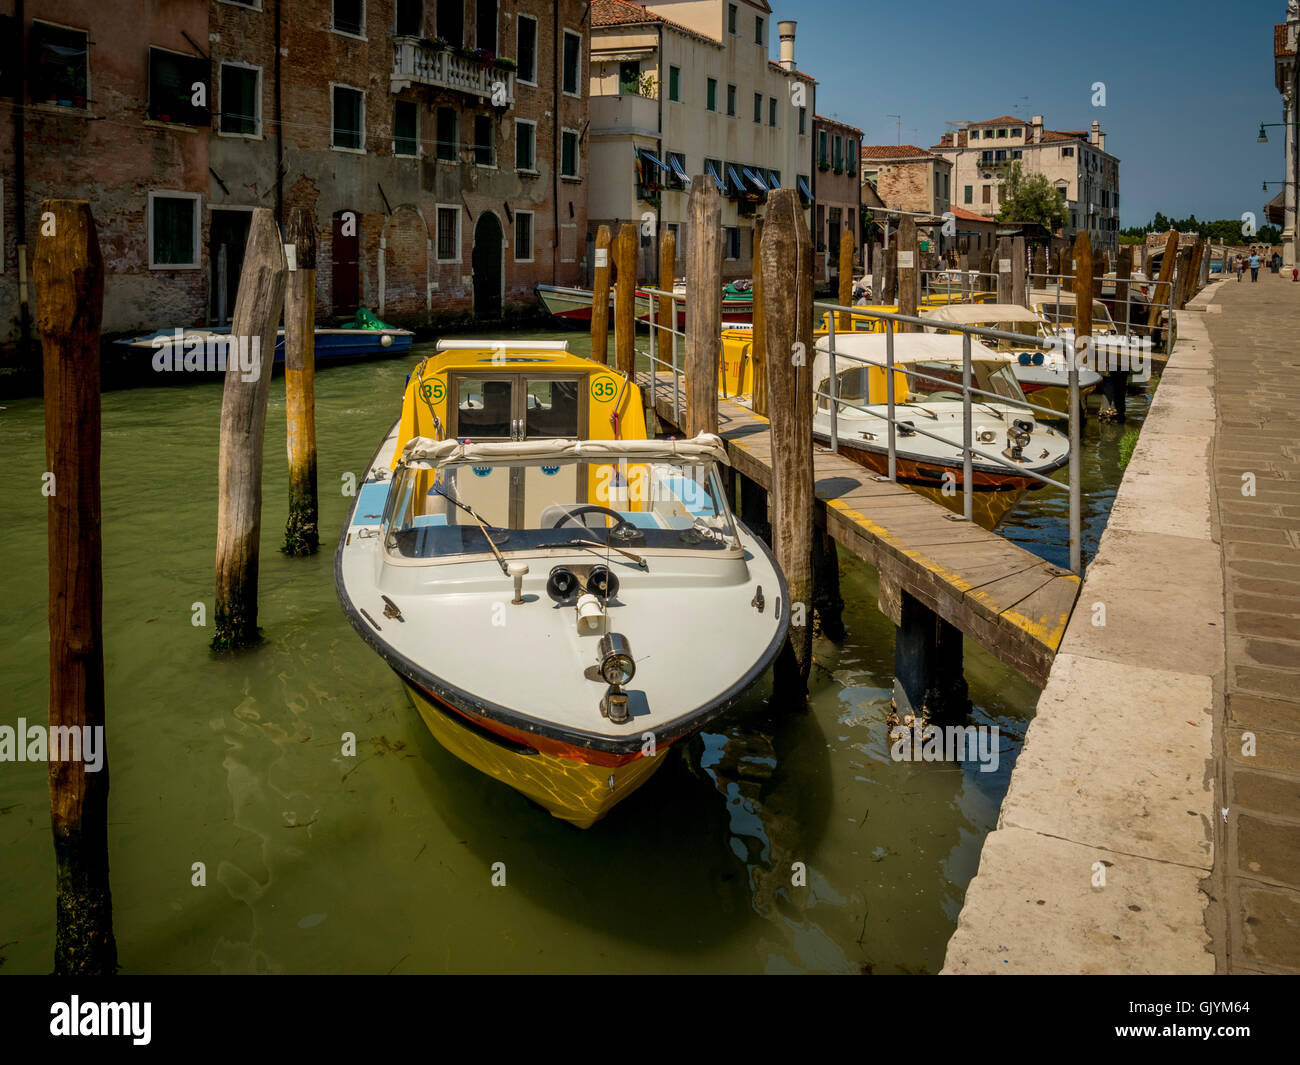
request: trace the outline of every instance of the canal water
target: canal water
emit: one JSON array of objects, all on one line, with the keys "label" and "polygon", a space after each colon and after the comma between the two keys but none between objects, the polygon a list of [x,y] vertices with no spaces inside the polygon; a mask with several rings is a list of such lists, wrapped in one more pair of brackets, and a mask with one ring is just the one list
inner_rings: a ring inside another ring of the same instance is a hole
[{"label": "canal water", "polygon": [[[218,658],[207,649],[211,628],[195,626],[196,604],[212,607],[220,383],[182,381],[104,394],[102,443],[105,661],[111,768],[110,843],[115,929],[123,972],[935,972],[938,968],[1033,712],[1037,691],[969,641],[965,658],[975,723],[999,728],[998,765],[893,762],[886,730],[892,671],[893,627],[877,612],[875,571],[851,558],[841,559],[848,639],[840,646],[818,638],[809,707],[772,706],[766,681],[593,830],[574,830],[448,754],[431,738],[393,675],[347,625],[334,595],[334,544],[345,515],[344,473],[359,474],[395,415],[413,357],[324,369],[316,380],[323,551],[313,559],[291,560],[279,552],[287,508],[282,378],[274,381],[266,437],[260,615],[266,641],[254,650]],[[6,692],[0,724],[44,723],[47,710],[47,574],[42,405],[34,398],[0,408],[0,449],[8,477],[0,570],[0,673]],[[0,973],[50,971],[53,949],[54,873],[44,764],[0,763]],[[1088,555],[1094,550],[1146,398],[1130,397],[1128,427],[1086,423],[1083,459]],[[1027,497],[1003,530],[1028,548],[1064,565],[1066,494],[1052,489]],[[343,733],[356,733],[357,756],[341,755]],[[583,351],[585,337],[554,333]]]}]

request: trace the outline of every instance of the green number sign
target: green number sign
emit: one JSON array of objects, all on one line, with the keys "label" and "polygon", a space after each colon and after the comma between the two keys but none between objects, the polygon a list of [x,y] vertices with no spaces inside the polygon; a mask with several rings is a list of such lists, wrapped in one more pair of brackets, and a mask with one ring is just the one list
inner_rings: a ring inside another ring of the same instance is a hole
[{"label": "green number sign", "polygon": [[594,377],[591,386],[591,395],[594,400],[602,402],[609,402],[615,398],[617,391],[617,382],[613,377],[605,376]]},{"label": "green number sign", "polygon": [[422,384],[420,391],[422,398],[427,402],[442,402],[445,393],[443,383],[439,380]]}]

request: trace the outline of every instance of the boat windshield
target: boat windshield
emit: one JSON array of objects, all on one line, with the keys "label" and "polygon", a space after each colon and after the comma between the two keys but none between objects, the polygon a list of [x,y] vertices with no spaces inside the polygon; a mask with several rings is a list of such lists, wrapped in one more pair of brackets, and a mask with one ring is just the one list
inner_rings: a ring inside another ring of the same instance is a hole
[{"label": "boat windshield", "polygon": [[[1048,322],[1067,328],[1073,328],[1075,323],[1075,306],[1067,304],[1058,305],[1053,303],[1042,306],[1041,313]],[[1094,305],[1092,313],[1092,324],[1095,330],[1108,330],[1114,328],[1114,323],[1105,307],[1100,305]]]},{"label": "boat windshield", "polygon": [[[1016,334],[1026,337],[1037,337],[1045,342],[1051,339],[1053,335],[1042,321],[982,321],[973,324],[981,328]],[[978,335],[973,338],[1000,353],[1017,352],[1034,348],[1044,351],[1052,350],[1047,343],[1034,344],[1028,341],[1011,341],[1003,338],[997,339]]]},{"label": "boat windshield", "polygon": [[[917,362],[908,368],[942,380],[938,382],[909,375],[909,402],[924,402],[931,399],[961,399],[962,367],[950,362]],[[972,386],[1006,399],[1024,402],[1024,394],[1008,363],[985,360],[972,360]],[[972,396],[973,403],[989,400],[976,394]]]},{"label": "boat windshield", "polygon": [[480,519],[488,528],[492,542],[503,555],[573,545],[576,541],[635,552],[651,549],[725,552],[739,547],[735,526],[714,463],[616,458],[592,462],[568,456],[551,459],[517,459],[489,464],[450,462],[435,469],[398,467],[382,519],[385,550],[402,559],[433,559],[491,553]]}]

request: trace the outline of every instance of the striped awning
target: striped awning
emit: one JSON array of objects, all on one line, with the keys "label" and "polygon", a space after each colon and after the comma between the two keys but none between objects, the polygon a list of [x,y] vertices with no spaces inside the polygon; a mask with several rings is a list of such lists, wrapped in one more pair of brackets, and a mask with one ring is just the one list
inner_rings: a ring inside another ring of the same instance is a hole
[{"label": "striped awning", "polygon": [[666,173],[672,172],[669,166],[648,149],[642,148],[638,150],[640,157],[658,167]]},{"label": "striped awning", "polygon": [[813,196],[807,181],[803,176],[799,176],[797,180],[797,186],[799,193],[804,200],[813,201]]},{"label": "striped awning", "polygon": [[706,161],[706,173],[713,177],[719,190],[725,192],[725,184],[719,170],[719,166],[713,161]]},{"label": "striped awning", "polygon": [[678,156],[674,155],[670,155],[668,161],[673,172],[683,184],[689,185],[691,180]]},{"label": "striped awning", "polygon": [[769,186],[765,180],[761,170],[749,168],[744,168],[743,172],[745,176],[757,190],[764,193],[769,190]]},{"label": "striped awning", "polygon": [[738,167],[732,163],[727,166],[727,176],[731,187],[728,191],[730,195],[735,196],[741,195],[745,190],[745,182]]},{"label": "striped awning", "polygon": [[776,171],[769,170],[766,175],[768,184],[771,189],[779,189],[783,186],[781,186],[779,177]]}]

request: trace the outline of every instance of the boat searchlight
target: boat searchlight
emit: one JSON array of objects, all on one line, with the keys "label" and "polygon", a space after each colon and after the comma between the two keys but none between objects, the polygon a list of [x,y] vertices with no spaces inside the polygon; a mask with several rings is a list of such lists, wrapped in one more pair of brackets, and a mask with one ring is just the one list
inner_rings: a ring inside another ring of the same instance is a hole
[{"label": "boat searchlight", "polygon": [[1007,431],[1008,446],[1004,453],[1005,457],[1022,462],[1022,452],[1024,447],[1028,446],[1034,426],[1033,422],[1018,418],[1013,420]]},{"label": "boat searchlight", "polygon": [[635,663],[626,637],[617,633],[608,633],[601,637],[598,647],[599,672],[610,686],[601,703],[602,715],[608,717],[612,723],[619,724],[626,722],[629,716],[627,694],[620,689],[632,680],[635,674]]}]

